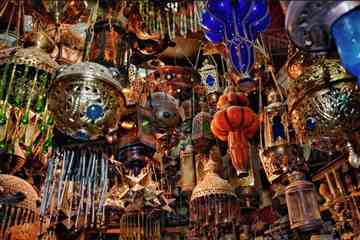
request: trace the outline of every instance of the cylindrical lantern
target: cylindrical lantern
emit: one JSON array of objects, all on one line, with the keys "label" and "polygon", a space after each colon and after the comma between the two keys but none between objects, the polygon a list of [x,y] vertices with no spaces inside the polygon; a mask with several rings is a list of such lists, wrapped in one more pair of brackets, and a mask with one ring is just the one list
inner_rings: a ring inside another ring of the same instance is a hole
[{"label": "cylindrical lantern", "polygon": [[0,129],[0,149],[4,151],[24,159],[30,157],[35,158],[47,154],[52,142],[52,132],[54,120],[48,109],[47,98],[47,91],[58,65],[48,54],[54,49],[53,42],[44,34],[39,32],[29,34],[26,38],[25,45],[30,47],[14,49],[9,52],[5,50],[0,52],[0,64],[4,64],[0,68]]},{"label": "cylindrical lantern", "polygon": [[193,146],[191,145],[186,145],[184,150],[180,152],[180,159],[181,179],[180,178],[181,187],[182,191],[187,192],[192,191],[195,186],[196,182],[195,176],[194,157]]},{"label": "cylindrical lantern", "polygon": [[290,224],[293,230],[305,231],[321,227],[322,222],[320,212],[319,206],[315,190],[314,184],[308,181],[304,180],[304,175],[300,172],[295,172],[290,175],[290,185],[286,187],[285,194]]},{"label": "cylindrical lantern", "polygon": [[0,174],[0,185],[1,189],[0,194],[1,206],[0,211],[1,215],[0,230],[0,239],[32,240],[36,240],[39,233],[40,228],[39,213],[37,205],[37,201],[39,200],[38,194],[30,184],[24,180],[15,176],[10,175]]},{"label": "cylindrical lantern", "polygon": [[151,213],[146,213],[142,211],[136,211],[134,212],[127,212],[122,215],[120,222],[120,235],[121,239],[127,240],[138,239],[146,239],[159,240],[161,239],[160,220],[159,215]]},{"label": "cylindrical lantern", "polygon": [[208,151],[215,139],[211,131],[211,127],[212,115],[208,112],[206,110],[206,106],[203,102],[201,112],[198,113],[194,118],[192,124],[192,139],[194,146],[194,150],[197,152],[204,152]]}]

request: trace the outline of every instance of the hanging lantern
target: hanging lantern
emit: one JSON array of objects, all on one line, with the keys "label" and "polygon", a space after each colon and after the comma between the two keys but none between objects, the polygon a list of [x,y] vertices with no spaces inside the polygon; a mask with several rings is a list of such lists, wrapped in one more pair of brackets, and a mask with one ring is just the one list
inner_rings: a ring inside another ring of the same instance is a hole
[{"label": "hanging lantern", "polygon": [[[64,220],[64,215],[68,227],[78,229],[81,227],[98,227],[105,223],[105,209],[104,204],[108,186],[108,160],[103,157],[101,151],[92,150],[83,148],[60,148],[55,151],[55,156],[50,159],[42,198],[40,214],[42,218],[49,226]],[[76,219],[73,218],[74,211],[76,214]]]},{"label": "hanging lantern", "polygon": [[263,112],[264,132],[264,140],[265,144],[264,149],[260,149],[260,158],[267,177],[270,183],[281,175],[287,172],[288,166],[288,157],[286,153],[286,149],[290,143],[289,134],[288,118],[287,105],[283,103],[278,99],[278,95],[275,91],[271,91],[268,95],[268,99],[269,105],[265,107]]},{"label": "hanging lantern", "polygon": [[205,103],[201,103],[201,112],[200,112],[194,117],[192,125],[192,138],[194,146],[195,151],[198,152],[204,152],[208,151],[211,146],[215,140],[215,139],[211,131],[211,126],[212,116],[208,111],[207,113],[206,105]]},{"label": "hanging lantern", "polygon": [[290,175],[290,185],[286,187],[285,194],[291,228],[291,229],[296,230],[305,231],[321,227],[322,223],[319,206],[315,190],[314,184],[308,181],[304,180],[304,175],[300,172],[295,172]]},{"label": "hanging lantern", "polygon": [[358,1],[329,1],[320,5],[315,2],[309,1],[291,2],[288,6],[288,13],[286,19],[286,27],[293,42],[298,46],[308,51],[321,52],[332,50],[332,41],[334,38],[343,66],[352,74],[358,77],[359,84],[359,56],[355,53],[359,51],[360,44],[358,30],[355,26],[359,24],[360,14],[359,8],[360,4]]},{"label": "hanging lantern", "polygon": [[53,50],[54,46],[51,40],[42,32],[36,33],[30,33],[25,39],[25,45],[28,48],[20,48],[9,51],[4,50],[4,54],[0,53],[0,56],[4,57],[0,61],[3,65],[0,66],[1,77],[0,92],[0,149],[8,153],[13,154],[20,158],[26,159],[29,157],[37,158],[47,154],[51,146],[52,138],[52,132],[54,120],[48,109],[47,98],[47,90],[58,65],[48,54]]},{"label": "hanging lantern", "polygon": [[128,212],[122,215],[120,222],[120,235],[121,239],[125,240],[140,239],[145,239],[160,240],[161,238],[160,223],[160,219],[158,214],[146,213],[141,211],[139,212]]},{"label": "hanging lantern", "polygon": [[155,152],[155,149],[144,144],[140,142],[136,142],[134,143],[122,146],[119,148],[117,156],[117,160],[123,163],[125,168],[129,170],[134,173],[136,177],[147,164],[149,160],[150,159],[151,159]]},{"label": "hanging lantern", "polygon": [[205,173],[202,181],[197,184],[192,193],[190,203],[190,231],[192,231],[196,237],[203,237],[219,239],[223,234],[227,234],[228,231],[232,232],[236,222],[239,213],[238,200],[233,188],[228,182],[220,177],[215,173],[216,163],[210,158],[205,167],[204,171]]},{"label": "hanging lantern", "polygon": [[194,157],[194,149],[193,151],[194,146],[190,144],[186,144],[184,150],[180,151],[180,169],[181,173],[180,182],[181,190],[184,192],[191,192],[195,186],[196,182],[195,174]]},{"label": "hanging lantern", "polygon": [[120,83],[114,79],[111,71],[103,66],[93,62],[83,62],[81,63],[67,66],[60,69],[56,78],[50,88],[49,99],[49,108],[54,114],[55,120],[57,120],[57,128],[64,133],[74,138],[84,140],[92,140],[112,134],[118,128],[118,124],[126,109],[126,102],[121,90],[122,90]]},{"label": "hanging lantern", "polygon": [[218,92],[220,89],[219,82],[219,78],[217,69],[215,65],[211,64],[210,64],[209,60],[206,59],[203,63],[202,67],[198,70],[199,73],[201,77],[202,84],[206,87],[207,91],[207,94],[212,94],[210,93]]},{"label": "hanging lantern", "polygon": [[289,82],[288,96],[289,110],[289,114],[299,142],[308,144],[322,151],[333,151],[336,145],[345,145],[344,133],[358,128],[360,124],[360,95],[356,88],[356,79],[348,74],[345,69],[341,66],[337,60],[331,59],[319,58],[315,60],[314,64],[306,68],[303,74],[295,80]]},{"label": "hanging lantern", "polygon": [[[121,23],[110,21],[112,20],[103,20],[95,23],[94,30],[94,38],[91,43],[90,58],[89,60],[110,67],[115,67],[122,70],[124,75],[127,71],[127,66],[129,62],[130,54],[130,47],[125,36],[125,29],[121,25]],[[122,78],[128,78],[125,74]]]},{"label": "hanging lantern", "polygon": [[222,109],[215,114],[211,123],[211,129],[214,135],[219,139],[223,141],[228,141],[229,147],[229,151],[232,161],[232,163],[236,171],[238,176],[248,176],[249,146],[248,139],[252,137],[256,132],[259,125],[259,121],[257,116],[253,111],[253,110],[243,104],[237,106],[232,104],[239,102],[246,102],[247,99],[238,98],[236,94],[231,92],[219,99],[218,104]]},{"label": "hanging lantern", "polygon": [[223,41],[226,46],[232,66],[237,73],[244,74],[248,74],[255,60],[255,50],[254,46],[259,33],[264,32],[269,25],[271,20],[269,12],[267,1],[242,1],[238,0],[234,1],[226,0],[209,0],[206,5],[206,9],[203,14],[201,23],[204,30],[204,37],[215,44]]},{"label": "hanging lantern", "polygon": [[179,111],[178,102],[173,96],[169,95],[164,92],[154,92],[150,97],[145,107],[150,110],[151,114],[150,118],[151,124],[156,131],[161,132],[167,131],[171,129],[176,127],[180,122],[180,116]]},{"label": "hanging lantern", "polygon": [[1,207],[0,210],[1,214],[0,229],[0,239],[36,240],[40,229],[40,221],[37,203],[39,200],[38,194],[30,184],[24,180],[15,176],[10,175],[0,174],[0,185],[1,189],[0,194]]}]

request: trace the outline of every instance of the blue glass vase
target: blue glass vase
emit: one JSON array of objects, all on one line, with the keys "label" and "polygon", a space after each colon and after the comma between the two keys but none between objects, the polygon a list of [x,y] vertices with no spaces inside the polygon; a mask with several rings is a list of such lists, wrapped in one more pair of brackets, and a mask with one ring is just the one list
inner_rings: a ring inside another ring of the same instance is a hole
[{"label": "blue glass vase", "polygon": [[352,74],[358,78],[358,84],[360,84],[360,9],[358,8],[346,14],[337,20],[332,26],[331,31],[336,43],[337,47],[343,66]]}]

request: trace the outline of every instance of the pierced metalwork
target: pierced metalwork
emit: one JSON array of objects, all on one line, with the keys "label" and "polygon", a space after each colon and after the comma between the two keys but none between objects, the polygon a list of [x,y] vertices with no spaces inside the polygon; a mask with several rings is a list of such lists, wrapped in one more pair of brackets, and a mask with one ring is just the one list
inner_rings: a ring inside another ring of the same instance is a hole
[{"label": "pierced metalwork", "polygon": [[49,105],[50,109],[54,114],[57,121],[57,128],[66,134],[78,139],[92,140],[110,134],[118,128],[118,124],[126,109],[126,100],[122,93],[121,85],[114,79],[111,71],[105,67],[96,63],[90,62],[84,62],[77,64],[68,66],[61,69],[50,89],[49,100]]}]

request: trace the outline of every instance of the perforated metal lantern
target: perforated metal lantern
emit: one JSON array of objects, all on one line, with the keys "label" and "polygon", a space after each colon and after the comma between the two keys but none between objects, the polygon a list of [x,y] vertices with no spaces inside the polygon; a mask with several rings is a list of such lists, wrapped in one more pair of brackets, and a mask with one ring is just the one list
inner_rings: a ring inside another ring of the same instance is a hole
[{"label": "perforated metal lantern", "polygon": [[59,70],[59,73],[50,88],[49,99],[49,108],[54,114],[57,123],[56,127],[65,134],[77,139],[92,140],[110,134],[118,128],[118,124],[126,109],[126,102],[121,90],[121,84],[114,79],[111,71],[102,65],[92,62],[82,62],[82,63],[66,66]]},{"label": "perforated metal lantern", "polygon": [[194,146],[194,150],[197,152],[201,152],[206,151],[210,148],[212,143],[215,141],[215,137],[213,135],[211,131],[211,126],[212,116],[208,111],[207,113],[205,105],[206,104],[202,103],[203,104],[201,112],[198,113],[194,118],[192,124],[192,138]]},{"label": "perforated metal lantern", "polygon": [[170,95],[163,92],[156,92],[151,95],[146,104],[146,106],[151,112],[151,124],[156,131],[166,131],[170,129],[175,128],[180,122],[180,115],[179,111],[178,102],[175,98]]},{"label": "perforated metal lantern", "polygon": [[1,206],[0,211],[1,215],[0,230],[0,239],[9,239],[34,240],[36,239],[40,229],[39,211],[37,205],[39,198],[38,194],[30,184],[24,180],[18,177],[4,174],[0,174],[0,184],[1,190],[0,194]]},{"label": "perforated metal lantern", "polygon": [[341,66],[338,60],[319,58],[310,66],[305,68],[304,73],[300,75],[297,79],[289,82],[288,96],[289,112],[289,116],[295,129],[298,140],[302,143],[307,143],[318,149],[327,151],[333,150],[335,145],[341,145],[344,140],[344,132],[358,128],[360,124],[360,94],[356,87],[356,79],[347,73],[345,69]]}]

